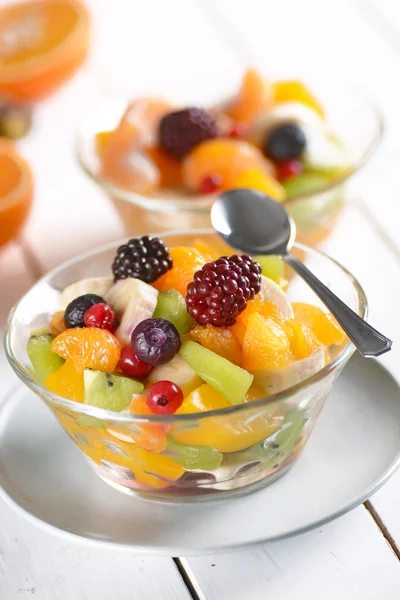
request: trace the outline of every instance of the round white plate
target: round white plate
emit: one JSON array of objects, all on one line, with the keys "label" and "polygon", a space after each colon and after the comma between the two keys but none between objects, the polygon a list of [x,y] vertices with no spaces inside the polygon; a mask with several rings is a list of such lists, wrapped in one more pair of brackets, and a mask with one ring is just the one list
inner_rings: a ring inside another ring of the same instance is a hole
[{"label": "round white plate", "polygon": [[303,455],[288,473],[269,487],[243,497],[189,504],[167,504],[151,502],[126,495],[112,488],[97,477],[42,402],[26,389],[15,392],[2,404],[0,412],[0,482],[6,499],[17,509],[37,523],[88,539],[112,545],[125,546],[137,552],[175,556],[213,553],[285,537],[311,529],[339,516],[360,504],[380,487],[393,473],[399,463],[400,441],[400,387],[388,372],[377,362],[354,356],[336,384]]}]

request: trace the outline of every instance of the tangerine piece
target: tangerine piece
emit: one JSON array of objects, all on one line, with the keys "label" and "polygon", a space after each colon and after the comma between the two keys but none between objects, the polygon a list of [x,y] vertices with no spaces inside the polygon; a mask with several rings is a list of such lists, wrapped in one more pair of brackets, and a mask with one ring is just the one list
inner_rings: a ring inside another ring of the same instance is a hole
[{"label": "tangerine piece", "polygon": [[228,328],[216,328],[209,324],[204,327],[198,326],[191,330],[189,336],[195,341],[199,343],[206,348],[227,359],[234,364],[241,366],[242,355],[241,348],[233,333]]},{"label": "tangerine piece", "polygon": [[120,344],[116,337],[108,330],[96,328],[75,328],[68,329],[59,335],[52,341],[51,350],[68,361],[72,362],[77,370],[81,370],[88,368],[111,373],[116,369],[120,356]]},{"label": "tangerine piece", "polygon": [[181,293],[186,298],[187,285],[193,280],[194,273],[202,268],[205,263],[204,257],[196,248],[189,246],[177,246],[170,249],[170,255],[174,266],[152,284],[158,291],[174,289]]},{"label": "tangerine piece", "polygon": [[296,320],[291,319],[287,321],[288,328],[285,330],[290,341],[291,348],[295,359],[299,360],[307,357],[323,346],[310,328]]},{"label": "tangerine piece", "polygon": [[330,313],[326,313],[318,307],[304,303],[294,302],[292,305],[295,319],[310,328],[313,332],[318,340],[325,346],[333,344],[341,345],[345,341],[346,335],[341,328],[334,317]]},{"label": "tangerine piece", "polygon": [[217,248],[200,238],[196,238],[193,243],[194,248],[200,252],[204,258],[206,262],[212,262],[217,259],[222,255],[218,252]]},{"label": "tangerine piece", "polygon": [[260,168],[273,175],[274,167],[266,159],[258,148],[245,141],[232,139],[218,138],[201,142],[187,155],[183,162],[183,182],[190,189],[194,191],[200,191],[204,180],[211,176],[217,176],[220,189],[229,189],[240,174],[252,168]]},{"label": "tangerine piece", "polygon": [[286,366],[291,363],[294,359],[289,340],[284,330],[280,325],[279,322],[272,317],[265,317],[257,313],[253,313],[249,318],[243,343],[243,368],[251,372],[263,371],[269,368],[277,368]]},{"label": "tangerine piece", "polygon": [[285,201],[286,194],[285,190],[274,177],[263,169],[259,168],[251,168],[238,175],[231,183],[232,188],[247,188],[257,190],[263,192],[279,202]]},{"label": "tangerine piece", "polygon": [[[249,418],[251,413],[245,411],[241,414],[229,413],[231,414],[194,419],[192,423],[186,421],[184,425],[174,425],[173,436],[176,441],[183,444],[211,447],[221,452],[237,452],[258,443],[269,436],[280,427],[283,421],[282,409],[270,406],[262,410],[258,409],[256,414]],[[186,397],[176,414],[188,414],[226,408],[231,406],[227,400],[207,384],[203,384]],[[266,396],[265,391],[262,396]]]},{"label": "tangerine piece", "polygon": [[33,194],[33,176],[30,167],[26,162],[17,152],[13,144],[10,142],[0,139],[0,247],[12,239],[17,235],[28,216],[31,207]]},{"label": "tangerine piece", "polygon": [[285,80],[281,81],[278,81],[273,84],[272,89],[273,99],[275,103],[294,102],[298,102],[303,104],[315,111],[321,118],[325,119],[325,111],[320,103],[311,91],[307,88],[303,82],[296,80]]},{"label": "tangerine piece", "polygon": [[258,116],[261,113],[271,108],[273,102],[272,97],[271,85],[267,83],[265,79],[254,69],[249,69],[244,76],[239,93],[233,104],[227,111],[228,115],[237,121],[246,123]]},{"label": "tangerine piece", "polygon": [[1,42],[0,61],[0,93],[16,101],[38,101],[49,95],[73,75],[86,57],[89,39],[89,16],[83,4],[77,0],[32,0],[11,4],[0,8],[0,38]]},{"label": "tangerine piece", "polygon": [[160,176],[160,186],[168,188],[175,187],[179,187],[182,183],[182,170],[180,161],[159,147],[155,146],[146,148],[146,152],[154,162],[158,169]]},{"label": "tangerine piece", "polygon": [[271,316],[279,320],[281,319],[281,315],[277,306],[272,302],[263,300],[260,295],[256,295],[253,300],[248,301],[246,309],[238,315],[236,322],[230,329],[241,346],[243,346],[245,334],[249,318],[251,315],[256,313],[266,317]]},{"label": "tangerine piece", "polygon": [[50,323],[50,330],[53,336],[56,337],[61,333],[67,329],[67,327],[64,320],[64,311],[59,311],[55,313],[52,316]]},{"label": "tangerine piece", "polygon": [[84,399],[84,387],[83,370],[77,370],[73,362],[66,360],[64,364],[56,371],[47,377],[44,382],[44,386],[53,393],[71,400],[82,403]]}]

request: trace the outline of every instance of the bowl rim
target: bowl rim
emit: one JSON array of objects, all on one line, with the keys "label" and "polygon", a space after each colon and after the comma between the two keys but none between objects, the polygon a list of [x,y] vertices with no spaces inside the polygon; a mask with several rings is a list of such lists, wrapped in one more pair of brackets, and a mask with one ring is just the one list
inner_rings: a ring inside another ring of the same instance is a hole
[{"label": "bowl rim", "polygon": [[[272,395],[249,402],[210,411],[179,414],[174,413],[169,415],[145,415],[123,412],[116,412],[88,405],[67,399],[52,392],[33,379],[14,354],[11,343],[11,334],[13,327],[13,321],[20,305],[35,287],[55,276],[73,264],[102,252],[116,248],[125,242],[124,238],[121,240],[113,241],[69,259],[47,273],[34,283],[13,307],[8,316],[4,338],[4,346],[7,359],[14,371],[25,385],[41,397],[46,396],[46,401],[71,410],[75,413],[88,415],[103,421],[110,421],[127,424],[135,422],[168,424],[190,422],[205,418],[223,416],[241,412],[250,408],[254,409],[261,408],[273,403],[286,400],[288,396],[319,382],[335,370],[343,366],[355,351],[353,343],[349,340],[332,360],[315,374],[297,384]],[[319,256],[326,259],[343,272],[352,284],[357,294],[359,306],[359,313],[362,318],[367,319],[368,313],[368,303],[366,295],[362,286],[349,270],[324,252],[296,242],[293,246],[302,251]],[[202,235],[216,233],[211,228],[190,230],[178,229],[165,232],[168,236],[179,235]]]},{"label": "bowl rim", "polygon": [[[215,194],[196,194],[177,199],[169,198],[167,190],[166,197],[148,196],[127,189],[116,184],[92,170],[82,149],[85,142],[90,139],[86,131],[86,127],[96,113],[115,104],[121,105],[122,97],[118,99],[114,97],[102,102],[82,121],[75,140],[75,152],[79,165],[86,174],[109,195],[130,205],[138,206],[145,209],[168,213],[178,211],[200,213],[207,213],[210,209],[215,198]],[[385,129],[384,119],[381,111],[375,102],[368,98],[354,86],[346,82],[345,87],[351,94],[359,99],[369,110],[375,121],[374,134],[358,160],[354,163],[340,175],[331,179],[323,186],[314,192],[300,194],[286,200],[285,205],[291,208],[296,206],[306,199],[311,199],[338,188],[361,170],[375,152],[381,142]],[[170,194],[173,196],[173,189]],[[125,104],[130,100],[125,100]]]}]

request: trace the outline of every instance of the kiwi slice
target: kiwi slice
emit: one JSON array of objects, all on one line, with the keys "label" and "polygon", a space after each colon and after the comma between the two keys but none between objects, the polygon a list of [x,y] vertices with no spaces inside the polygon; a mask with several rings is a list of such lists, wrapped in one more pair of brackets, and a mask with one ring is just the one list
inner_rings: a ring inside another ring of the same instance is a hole
[{"label": "kiwi slice", "polygon": [[105,373],[100,371],[85,369],[84,374],[84,403],[93,406],[103,409],[119,412],[126,408],[130,403],[133,395],[142,393],[144,389],[143,383],[129,378],[118,375]]},{"label": "kiwi slice", "polygon": [[157,304],[152,318],[162,318],[171,322],[177,329],[180,335],[187,333],[193,325],[193,321],[186,309],[186,303],[184,298],[176,289],[172,289],[165,291],[161,291],[158,295]]},{"label": "kiwi slice", "polygon": [[37,377],[40,381],[44,381],[47,377],[59,369],[65,361],[50,349],[53,338],[51,333],[37,331],[30,336],[27,345],[27,352],[35,373]]}]

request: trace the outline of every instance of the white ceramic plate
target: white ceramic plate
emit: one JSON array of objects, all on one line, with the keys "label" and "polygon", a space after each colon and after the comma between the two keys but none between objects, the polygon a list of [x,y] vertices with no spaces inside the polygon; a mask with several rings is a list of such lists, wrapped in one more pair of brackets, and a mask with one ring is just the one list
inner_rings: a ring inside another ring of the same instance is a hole
[{"label": "white ceramic plate", "polygon": [[336,518],[360,504],[380,487],[393,473],[400,461],[400,387],[378,362],[354,356],[337,382],[303,455],[288,473],[269,487],[243,497],[189,504],[167,504],[148,501],[126,495],[110,487],[96,476],[43,403],[25,388],[15,392],[0,406],[0,482],[6,499],[18,510],[38,524],[109,545],[125,546],[137,552],[172,556],[214,553],[285,537],[308,530]]}]

